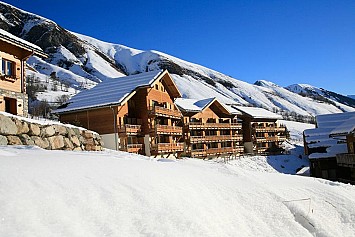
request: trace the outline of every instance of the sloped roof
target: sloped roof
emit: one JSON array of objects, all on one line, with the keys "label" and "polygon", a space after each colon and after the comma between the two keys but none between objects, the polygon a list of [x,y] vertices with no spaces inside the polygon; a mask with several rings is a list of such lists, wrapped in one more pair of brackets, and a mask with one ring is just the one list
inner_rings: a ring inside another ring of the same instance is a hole
[{"label": "sloped roof", "polygon": [[47,56],[40,47],[27,41],[20,38],[2,29],[0,29],[0,38],[12,43],[14,43],[17,45],[21,46],[21,47],[26,49],[32,51],[40,56],[44,57],[48,57]]},{"label": "sloped roof", "polygon": [[199,100],[195,99],[181,98],[177,98],[175,99],[175,103],[179,108],[181,110],[187,112],[200,112],[202,111],[216,100],[216,98],[210,98]]},{"label": "sloped roof", "polygon": [[179,108],[180,110],[185,112],[188,113],[196,113],[201,112],[212,105],[215,104],[220,110],[225,111],[221,113],[236,115],[235,110],[233,109],[228,108],[225,104],[221,102],[216,98],[209,98],[200,100],[194,99],[181,98],[177,98],[176,100],[175,98],[175,103]]},{"label": "sloped roof", "polygon": [[282,116],[274,113],[262,108],[252,107],[238,106],[232,105],[232,107],[240,111],[244,114],[248,115],[253,118],[256,119],[282,119]]},{"label": "sloped roof", "polygon": [[[119,105],[123,103],[133,96],[138,88],[147,87],[152,87],[155,81],[160,78],[169,73],[166,71],[154,71],[150,72],[142,73],[139,74],[112,79],[108,79],[100,83],[96,86],[91,89],[81,92],[71,98],[66,105],[68,105],[64,108],[59,108],[53,112],[55,113],[63,113],[67,112],[92,108],[104,107],[112,105]],[[173,81],[170,83],[174,83]]]},{"label": "sloped roof", "polygon": [[347,147],[345,143],[344,143],[346,138],[345,135],[355,130],[355,112],[348,112],[346,113],[341,113],[321,115],[317,116],[316,119],[318,128],[310,129],[304,131],[305,140],[308,144],[308,148],[327,147],[327,153],[313,153],[309,155],[309,159],[316,159],[334,157],[338,154],[347,152]]}]

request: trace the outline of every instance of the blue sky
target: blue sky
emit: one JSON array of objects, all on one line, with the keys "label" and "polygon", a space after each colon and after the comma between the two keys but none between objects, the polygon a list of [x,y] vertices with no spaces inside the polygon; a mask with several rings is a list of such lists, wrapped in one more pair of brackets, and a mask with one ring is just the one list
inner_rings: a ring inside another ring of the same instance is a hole
[{"label": "blue sky", "polygon": [[70,1],[42,0],[29,1],[12,0],[5,2],[53,20],[66,29],[94,37],[104,41],[117,43],[144,50],[155,49],[191,62],[197,63],[250,83],[262,79],[271,81],[282,86],[298,83],[305,83],[345,94],[355,94],[355,0],[254,0],[234,1],[222,0],[218,1],[200,0],[137,1],[133,0],[125,1],[110,0],[100,1],[88,1],[74,0]]}]

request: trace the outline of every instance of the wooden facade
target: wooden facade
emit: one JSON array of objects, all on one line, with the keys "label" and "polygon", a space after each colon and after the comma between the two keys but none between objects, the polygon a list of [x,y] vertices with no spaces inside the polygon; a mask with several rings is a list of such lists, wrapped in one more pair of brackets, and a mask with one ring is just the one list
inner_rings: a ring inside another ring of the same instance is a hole
[{"label": "wooden facade", "polygon": [[347,143],[348,153],[344,154],[337,154],[336,159],[339,171],[338,174],[338,180],[343,182],[355,184],[355,133],[351,133],[347,135],[346,140],[347,138]]},{"label": "wooden facade", "polygon": [[205,158],[211,157],[226,156],[234,154],[238,155],[244,152],[242,132],[242,125],[238,119],[227,110],[221,103],[214,99],[200,111],[193,112],[180,108],[184,116],[184,141],[186,145],[185,155],[190,157]]},{"label": "wooden facade", "polygon": [[286,140],[286,127],[278,124],[276,119],[258,118],[254,118],[245,114],[241,115],[243,127],[242,129],[243,133],[243,139],[245,146],[245,153],[262,154],[266,153],[271,154],[278,154],[282,152],[281,144]]},{"label": "wooden facade", "polygon": [[7,112],[16,115],[27,116],[28,110],[28,98],[26,94],[25,75],[26,60],[33,54],[35,54],[43,57],[47,56],[37,47],[2,30],[0,32],[0,111]]},{"label": "wooden facade", "polygon": [[182,133],[182,115],[174,103],[174,99],[181,96],[175,84],[167,71],[163,71],[149,86],[138,87],[133,91],[129,91],[132,95],[122,103],[105,107],[91,108],[60,113],[60,120],[63,122],[74,123],[97,132],[105,138],[106,135],[109,143],[115,144],[108,148],[118,149],[124,151],[142,154],[149,156],[153,155],[174,154],[179,155],[183,150],[183,144],[181,143]]}]

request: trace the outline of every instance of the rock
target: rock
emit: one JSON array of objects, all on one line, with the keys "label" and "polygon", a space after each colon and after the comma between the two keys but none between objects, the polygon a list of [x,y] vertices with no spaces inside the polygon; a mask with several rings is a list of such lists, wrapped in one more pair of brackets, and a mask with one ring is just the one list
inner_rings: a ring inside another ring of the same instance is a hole
[{"label": "rock", "polygon": [[82,151],[82,148],[81,147],[77,147],[72,150],[74,151]]},{"label": "rock", "polygon": [[4,115],[0,114],[0,125],[1,123],[0,130],[0,134],[5,135],[16,135],[18,131],[18,129],[15,123],[8,117]]},{"label": "rock", "polygon": [[22,142],[23,145],[35,145],[34,141],[33,141],[29,135],[25,134],[20,134],[19,137]]},{"label": "rock", "polygon": [[54,127],[55,126],[49,126],[45,128],[42,130],[42,135],[46,137],[50,137],[54,135],[55,135],[56,131]]},{"label": "rock", "polygon": [[35,145],[41,148],[46,149],[49,147],[49,143],[47,139],[48,138],[41,138],[36,136],[32,136],[31,138],[34,142]]},{"label": "rock", "polygon": [[91,131],[85,130],[83,131],[82,132],[82,136],[87,139],[89,139],[93,138],[93,133]]},{"label": "rock", "polygon": [[27,134],[29,131],[29,127],[27,122],[16,119],[15,121],[14,121],[18,129],[17,134]]},{"label": "rock", "polygon": [[74,136],[73,136],[71,137],[70,138],[71,142],[77,147],[79,147],[81,145],[79,140],[78,137]]},{"label": "rock", "polygon": [[20,139],[19,137],[15,136],[14,136],[10,135],[12,136],[7,136],[8,144],[9,145],[23,145],[23,144]]},{"label": "rock", "polygon": [[39,136],[41,134],[41,130],[39,125],[35,124],[31,124],[33,123],[29,124],[29,135],[34,136]]},{"label": "rock", "polygon": [[0,145],[8,145],[8,141],[6,136],[4,136],[0,135]]},{"label": "rock", "polygon": [[66,135],[68,132],[66,127],[65,126],[57,125],[53,125],[53,127],[57,135]]},{"label": "rock", "polygon": [[53,136],[48,138],[48,140],[50,144],[50,148],[53,150],[55,150],[63,148],[65,144],[64,145],[64,141],[63,136],[59,135],[57,136]]},{"label": "rock", "polygon": [[64,139],[64,143],[65,147],[69,149],[69,150],[73,150],[74,148],[74,146],[70,139],[65,137]]}]

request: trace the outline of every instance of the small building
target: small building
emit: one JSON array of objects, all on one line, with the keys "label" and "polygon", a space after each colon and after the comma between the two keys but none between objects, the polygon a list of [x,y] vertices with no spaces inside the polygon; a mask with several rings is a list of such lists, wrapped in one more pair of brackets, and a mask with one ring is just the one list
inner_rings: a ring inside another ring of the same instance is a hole
[{"label": "small building", "polygon": [[261,153],[278,154],[282,151],[281,145],[286,139],[286,127],[281,124],[277,121],[282,118],[282,116],[271,112],[262,108],[250,107],[236,106],[232,105],[232,109],[233,108],[241,112],[242,113],[238,117],[242,119],[243,138],[244,144],[244,151],[247,153],[252,153],[263,154]]},{"label": "small building", "polygon": [[25,74],[26,60],[33,54],[43,57],[47,57],[40,47],[15,36],[1,29],[0,30],[0,101],[0,111],[22,116],[27,116],[28,112],[28,97],[26,94],[26,83]]},{"label": "small building", "polygon": [[182,115],[174,103],[174,99],[181,97],[180,93],[168,71],[153,71],[129,76],[106,80],[89,90],[81,92],[73,97],[64,105],[53,112],[59,114],[59,118],[61,122],[72,123],[97,132],[102,136],[106,148],[119,150],[147,155],[180,154],[183,150],[184,146],[181,142],[182,136]]},{"label": "small building", "polygon": [[348,173],[349,169],[347,169],[343,159],[346,155],[341,155],[351,152],[351,133],[355,127],[355,112],[350,112],[346,113],[329,114],[316,116],[316,129],[309,129],[304,131],[304,144],[305,154],[309,156],[310,164],[310,176],[315,177],[333,180],[348,179]]},{"label": "small building", "polygon": [[220,102],[215,98],[209,98],[200,100],[181,98],[176,98],[175,103],[182,113],[183,114],[184,134],[184,141],[186,145],[185,155],[191,157],[197,157],[202,158],[224,156],[234,154],[242,154],[244,149],[242,142],[243,138],[242,133],[242,125],[237,116],[238,112]]}]

